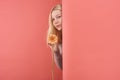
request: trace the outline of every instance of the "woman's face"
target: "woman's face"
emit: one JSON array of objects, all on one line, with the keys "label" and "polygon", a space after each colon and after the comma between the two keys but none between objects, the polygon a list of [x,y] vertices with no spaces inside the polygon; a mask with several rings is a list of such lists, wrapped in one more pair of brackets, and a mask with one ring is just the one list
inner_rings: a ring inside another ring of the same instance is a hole
[{"label": "woman's face", "polygon": [[61,10],[54,10],[52,13],[52,20],[54,27],[58,30],[62,30],[62,17]]}]

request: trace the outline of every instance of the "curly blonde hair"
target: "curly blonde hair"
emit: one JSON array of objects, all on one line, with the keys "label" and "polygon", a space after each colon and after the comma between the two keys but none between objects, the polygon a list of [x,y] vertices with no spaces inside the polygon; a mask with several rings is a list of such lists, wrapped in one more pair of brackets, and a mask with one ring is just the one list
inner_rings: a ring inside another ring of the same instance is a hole
[{"label": "curly blonde hair", "polygon": [[62,43],[62,30],[58,31],[54,26],[52,20],[52,16],[51,15],[54,10],[61,10],[62,12],[62,6],[63,5],[59,4],[57,5],[51,9],[49,16],[49,26],[47,36],[47,45],[49,41],[48,42],[49,38],[48,40],[50,34],[53,34],[57,36],[58,38],[58,43]]}]

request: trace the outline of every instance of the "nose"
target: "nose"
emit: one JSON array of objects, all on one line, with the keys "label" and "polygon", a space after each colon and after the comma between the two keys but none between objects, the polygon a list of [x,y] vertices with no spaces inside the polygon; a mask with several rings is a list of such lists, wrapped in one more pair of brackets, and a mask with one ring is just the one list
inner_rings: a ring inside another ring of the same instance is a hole
[{"label": "nose", "polygon": [[60,22],[57,20],[56,19],[55,24],[58,24]]}]

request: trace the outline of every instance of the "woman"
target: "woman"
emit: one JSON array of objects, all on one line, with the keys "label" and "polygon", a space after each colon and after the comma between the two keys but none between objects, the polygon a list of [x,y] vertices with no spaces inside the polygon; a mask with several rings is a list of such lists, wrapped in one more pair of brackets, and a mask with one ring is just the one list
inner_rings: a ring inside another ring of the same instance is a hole
[{"label": "woman", "polygon": [[59,3],[59,5],[56,5],[51,11],[49,17],[49,27],[47,37],[47,43],[50,48],[51,48],[53,55],[55,63],[59,69],[60,68],[62,71],[62,7]]}]

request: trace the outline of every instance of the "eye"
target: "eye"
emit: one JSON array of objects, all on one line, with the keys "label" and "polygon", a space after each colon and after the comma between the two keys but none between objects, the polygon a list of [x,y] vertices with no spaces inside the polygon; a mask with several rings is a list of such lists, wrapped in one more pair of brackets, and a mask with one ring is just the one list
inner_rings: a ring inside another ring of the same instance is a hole
[{"label": "eye", "polygon": [[61,18],[61,16],[57,16],[57,18]]}]

